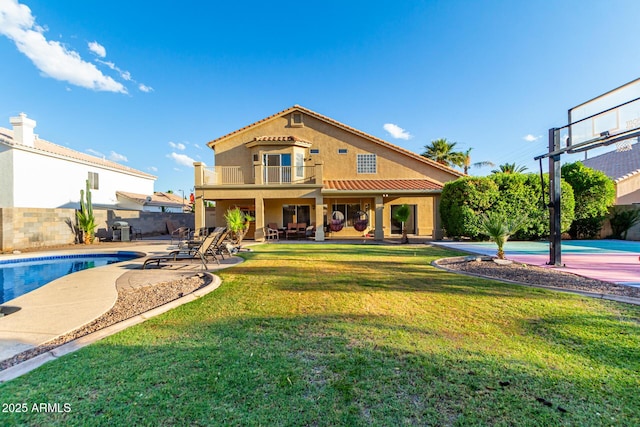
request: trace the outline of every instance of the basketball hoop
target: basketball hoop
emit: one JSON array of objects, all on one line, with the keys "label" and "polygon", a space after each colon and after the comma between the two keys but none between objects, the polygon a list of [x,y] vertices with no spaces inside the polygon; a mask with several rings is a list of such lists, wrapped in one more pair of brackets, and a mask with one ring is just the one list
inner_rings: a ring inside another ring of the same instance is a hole
[{"label": "basketball hoop", "polygon": [[615,142],[616,147],[616,152],[624,152],[632,150],[632,139],[626,139],[626,140]]}]

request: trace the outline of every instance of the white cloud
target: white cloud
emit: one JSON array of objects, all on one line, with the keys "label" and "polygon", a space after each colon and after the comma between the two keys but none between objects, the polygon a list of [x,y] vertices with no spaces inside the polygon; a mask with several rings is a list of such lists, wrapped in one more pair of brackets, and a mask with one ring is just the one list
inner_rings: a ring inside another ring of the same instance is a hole
[{"label": "white cloud", "polygon": [[173,148],[179,150],[185,150],[186,148],[186,146],[184,144],[180,143],[175,143],[171,141],[167,144]]},{"label": "white cloud", "polygon": [[524,140],[528,142],[534,142],[540,139],[543,136],[535,136],[531,134],[527,134],[527,135],[523,137]]},{"label": "white cloud", "polygon": [[167,157],[172,159],[178,164],[182,166],[185,166],[192,167],[195,160],[188,156],[184,154],[180,154],[173,152],[172,153],[167,155]]},{"label": "white cloud", "polygon": [[112,78],[103,74],[94,64],[84,61],[77,52],[68,49],[60,43],[55,41],[48,41],[43,34],[44,28],[36,24],[30,9],[26,5],[20,4],[15,0],[1,0],[0,5],[0,33],[13,41],[20,52],[27,56],[40,71],[43,75],[79,86],[98,91],[105,91],[121,93],[128,93],[123,85]]},{"label": "white cloud", "polygon": [[384,130],[386,130],[393,138],[398,139],[408,140],[412,137],[411,134],[406,131],[402,128],[394,124],[390,123],[387,123],[383,125]]},{"label": "white cloud", "polygon": [[128,162],[128,161],[127,157],[121,154],[114,152],[116,151],[111,151],[109,157],[110,160],[117,162]]},{"label": "white cloud", "polygon": [[105,47],[99,44],[99,43],[95,41],[93,42],[89,42],[88,45],[89,50],[98,56],[102,58],[106,57],[106,51]]},{"label": "white cloud", "polygon": [[151,166],[147,168],[149,171],[153,172],[157,172],[158,170],[158,168],[154,166]]},{"label": "white cloud", "polygon": [[92,155],[98,157],[103,158],[105,157],[104,154],[98,151],[91,149],[87,149],[86,152]]},{"label": "white cloud", "polygon": [[152,87],[145,85],[141,83],[140,83],[138,87],[140,91],[147,93],[154,91],[154,90]]},{"label": "white cloud", "polygon": [[197,149],[201,150],[202,148],[200,145],[196,144],[192,145]]}]

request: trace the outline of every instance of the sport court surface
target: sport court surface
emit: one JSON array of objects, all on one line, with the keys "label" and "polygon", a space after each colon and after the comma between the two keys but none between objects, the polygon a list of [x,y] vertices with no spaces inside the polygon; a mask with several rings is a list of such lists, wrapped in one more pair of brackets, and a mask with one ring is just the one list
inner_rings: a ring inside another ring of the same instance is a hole
[{"label": "sport court surface", "polygon": [[[554,267],[547,265],[549,258],[549,242],[532,242],[508,241],[504,248],[506,258],[518,262],[544,267],[553,268],[587,277],[632,286],[640,286],[640,242],[612,240],[583,240],[579,241],[562,241],[562,261],[563,267]],[[492,242],[433,242],[433,244],[477,254],[495,256],[497,251],[497,245]]]}]

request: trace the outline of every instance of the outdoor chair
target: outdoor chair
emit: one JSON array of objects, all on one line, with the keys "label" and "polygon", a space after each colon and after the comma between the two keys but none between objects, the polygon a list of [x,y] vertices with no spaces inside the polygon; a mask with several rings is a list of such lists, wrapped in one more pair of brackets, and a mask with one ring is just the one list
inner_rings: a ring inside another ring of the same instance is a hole
[{"label": "outdoor chair", "polygon": [[276,224],[269,224],[264,230],[266,240],[279,240],[280,233],[279,232],[276,227],[272,227]]},{"label": "outdoor chair", "polygon": [[298,235],[298,224],[296,223],[288,223],[288,225],[285,231],[285,236],[287,240],[291,236],[295,236],[297,239]]},{"label": "outdoor chair", "polygon": [[300,238],[305,238],[306,236],[307,223],[297,223],[297,237]]},{"label": "outdoor chair", "polygon": [[284,229],[279,227],[278,226],[276,223],[269,223],[268,226],[270,228],[278,231],[279,237],[284,237]]},{"label": "outdoor chair", "polygon": [[202,261],[203,269],[206,269],[207,263],[207,255],[212,255],[217,264],[220,264],[216,253],[212,251],[212,247],[218,240],[222,233],[211,233],[203,240],[199,247],[195,248],[174,250],[164,255],[151,256],[144,261],[142,269],[146,269],[148,265],[155,264],[159,269],[161,261],[174,264],[178,262],[198,260]]},{"label": "outdoor chair", "polygon": [[190,229],[187,227],[181,226],[183,227],[179,227],[172,221],[167,221],[166,223],[168,232],[170,233],[171,241],[172,245],[175,238],[179,243],[183,240],[188,239],[190,233]]},{"label": "outdoor chair", "polygon": [[[186,241],[178,243],[180,248],[185,248],[191,249],[199,246],[209,233],[207,227],[201,227],[196,233],[192,233],[192,235],[190,239]],[[225,230],[225,227],[216,227],[213,231],[213,233],[220,233]]]}]

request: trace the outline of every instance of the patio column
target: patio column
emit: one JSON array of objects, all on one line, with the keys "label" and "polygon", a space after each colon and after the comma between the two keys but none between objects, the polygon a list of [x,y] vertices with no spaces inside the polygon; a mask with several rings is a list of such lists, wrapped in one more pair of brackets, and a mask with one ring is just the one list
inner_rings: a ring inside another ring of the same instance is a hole
[{"label": "patio column", "polygon": [[375,229],[374,240],[382,241],[384,238],[383,220],[384,216],[384,203],[383,196],[381,195],[375,197]]},{"label": "patio column", "polygon": [[204,182],[204,164],[201,162],[194,162],[195,180],[195,186],[194,191],[196,196],[195,199],[194,209],[195,211],[194,220],[195,230],[205,227],[205,215],[204,194],[204,190],[201,190],[201,195],[197,196],[198,188],[203,186]]},{"label": "patio column", "polygon": [[264,230],[265,225],[264,214],[264,201],[263,197],[255,197],[255,235],[254,237],[255,241],[265,241]]},{"label": "patio column", "polygon": [[317,195],[315,199],[315,225],[316,223],[315,240],[318,241],[325,241],[324,226],[324,207],[323,205],[324,199],[322,195]]}]

